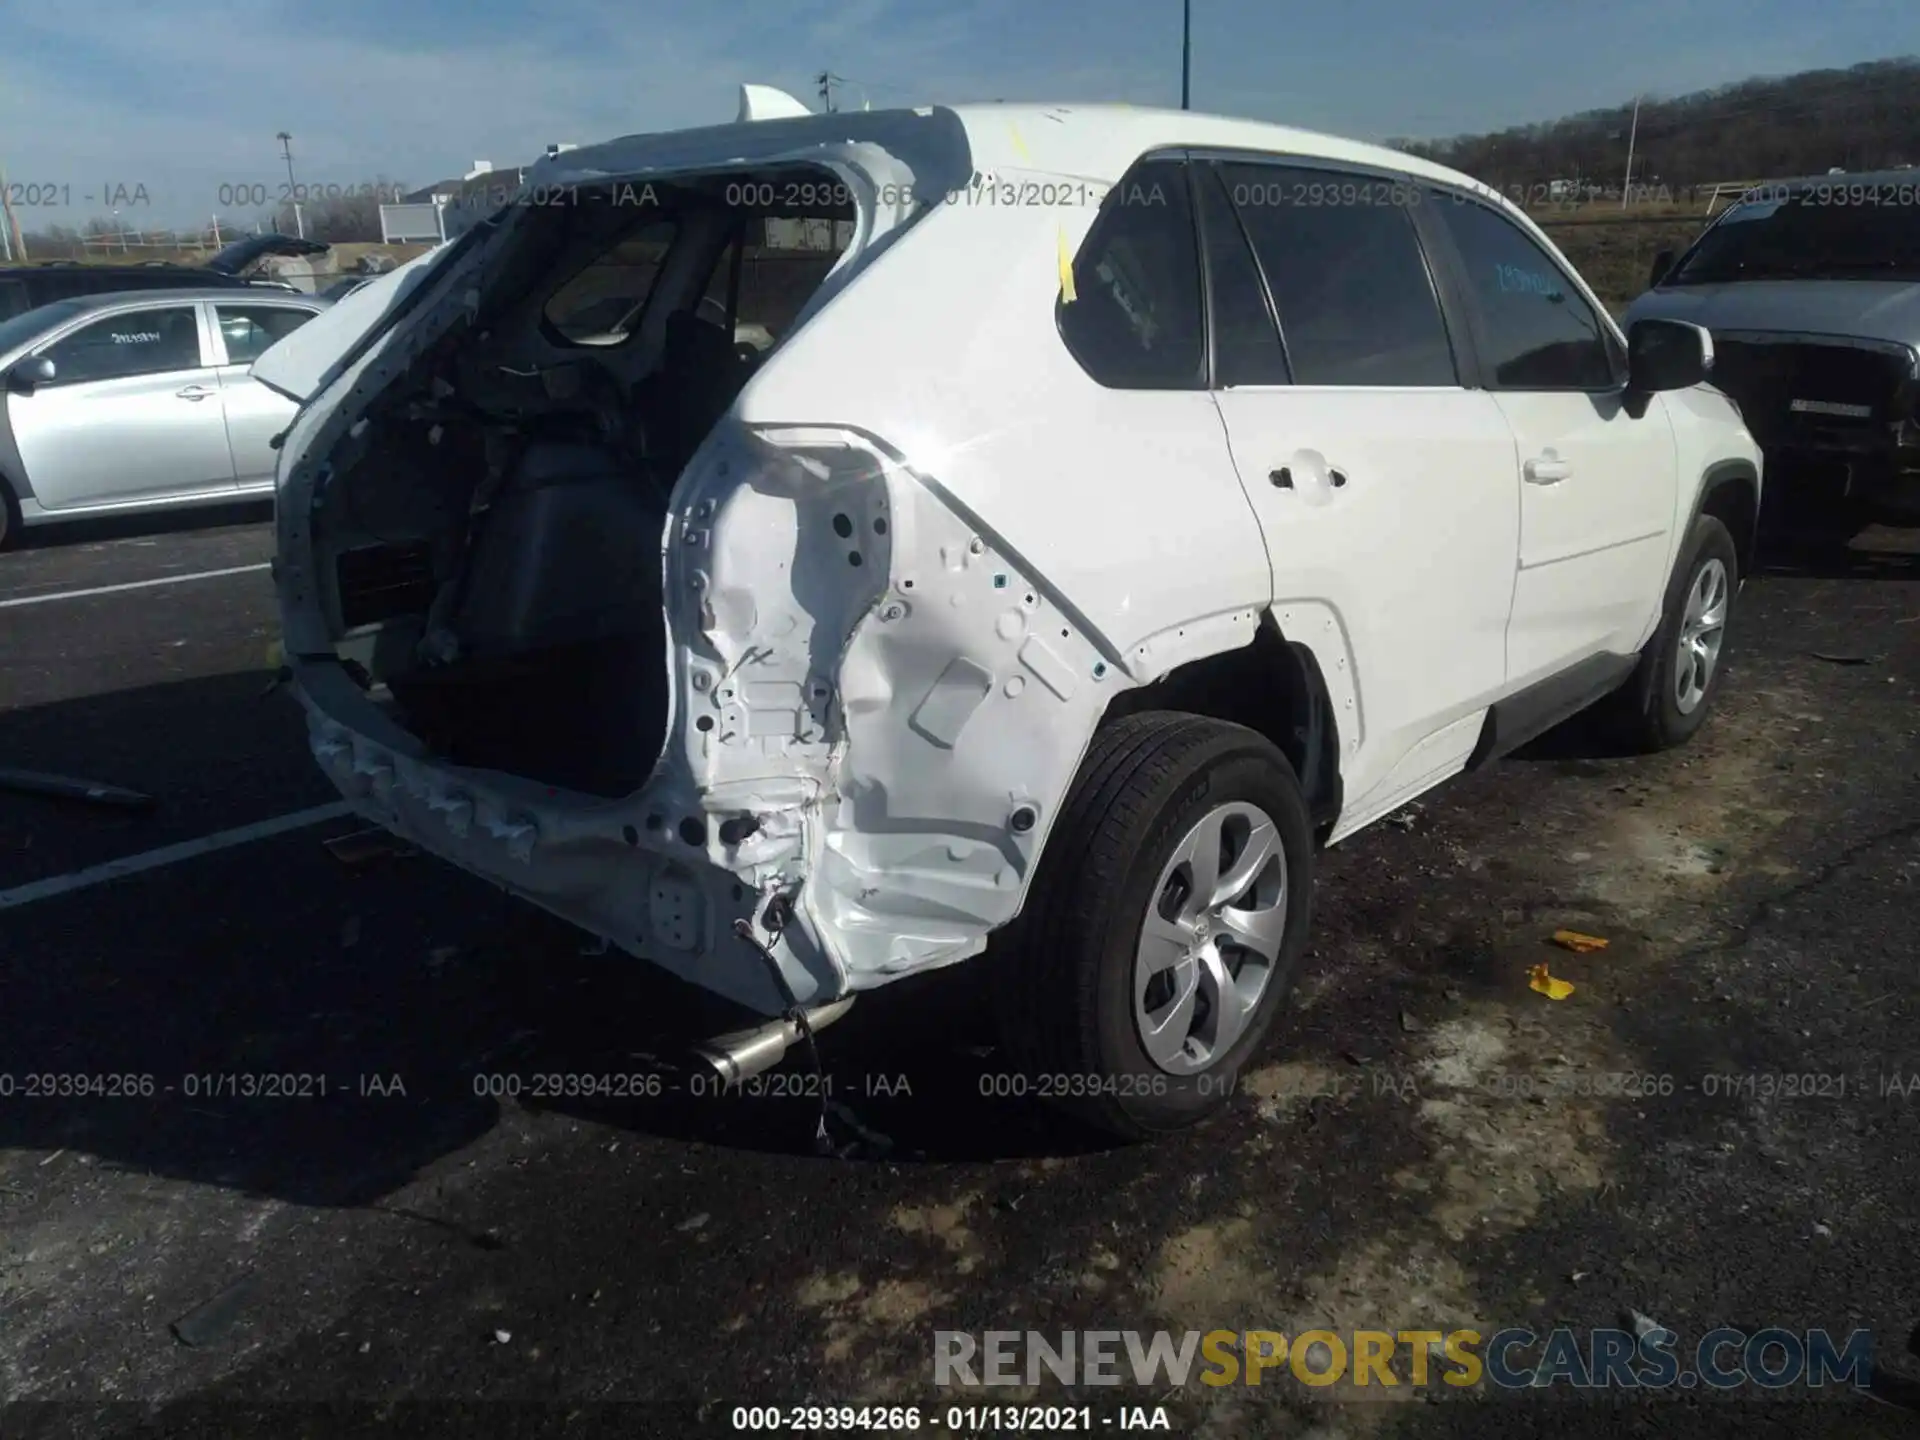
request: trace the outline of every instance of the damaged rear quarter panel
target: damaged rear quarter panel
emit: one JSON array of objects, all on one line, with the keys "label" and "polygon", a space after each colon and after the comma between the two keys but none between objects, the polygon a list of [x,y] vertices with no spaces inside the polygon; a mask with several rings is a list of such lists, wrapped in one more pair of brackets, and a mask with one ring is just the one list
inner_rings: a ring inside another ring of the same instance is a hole
[{"label": "damaged rear quarter panel", "polygon": [[[774,502],[764,479],[711,490],[718,451],[695,464],[707,474],[686,490],[680,524],[714,527],[683,548],[713,550],[701,635],[726,673],[732,708],[706,732],[683,727],[695,768],[719,789],[750,776],[803,771],[821,798],[807,819],[801,915],[858,988],[972,954],[1020,908],[1046,835],[1102,714],[1117,694],[1190,658],[1248,643],[1272,595],[1269,563],[1207,393],[1104,391],[1069,356],[1054,325],[1060,243],[1077,248],[1094,212],[957,206],[935,213],[789,341],[739,398],[740,422],[761,431],[797,420],[861,437],[871,479],[842,479],[833,463]],[[718,677],[686,676],[684,694],[720,693]],[[668,581],[676,606],[697,582],[686,572]],[[752,715],[751,693],[768,697],[766,727]],[[804,694],[810,707],[789,730],[792,702]]]}]

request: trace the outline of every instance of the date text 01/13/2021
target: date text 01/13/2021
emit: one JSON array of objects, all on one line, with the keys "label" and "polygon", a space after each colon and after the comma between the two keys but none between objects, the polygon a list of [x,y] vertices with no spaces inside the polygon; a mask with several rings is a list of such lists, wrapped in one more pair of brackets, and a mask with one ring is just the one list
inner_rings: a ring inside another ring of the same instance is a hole
[{"label": "date text 01/13/2021", "polygon": [[1164,1406],[1134,1405],[1116,1407],[1112,1413],[1098,1413],[1090,1406],[1026,1405],[952,1406],[925,1416],[920,1406],[735,1406],[730,1420],[734,1431],[792,1433],[846,1431],[917,1432],[924,1427],[966,1435],[1020,1433],[1091,1433],[1097,1430],[1131,1430],[1170,1431],[1171,1424]]}]

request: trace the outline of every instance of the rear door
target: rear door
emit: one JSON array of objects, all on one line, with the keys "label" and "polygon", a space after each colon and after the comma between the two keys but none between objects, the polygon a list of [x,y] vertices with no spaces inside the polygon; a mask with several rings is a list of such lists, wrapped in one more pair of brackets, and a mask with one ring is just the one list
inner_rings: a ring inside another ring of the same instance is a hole
[{"label": "rear door", "polygon": [[1516,687],[1551,675],[1599,653],[1628,654],[1636,650],[1664,595],[1669,540],[1677,503],[1677,455],[1670,419],[1660,396],[1628,403],[1624,349],[1566,267],[1509,217],[1479,200],[1449,194],[1429,207],[1442,248],[1458,273],[1479,357],[1479,377],[1515,433],[1522,469],[1519,563],[1508,642],[1508,662]]},{"label": "rear door", "polygon": [[50,509],[190,497],[233,490],[233,468],[221,411],[219,381],[205,354],[200,307],[191,300],[115,312],[89,320],[35,352],[54,361],[55,379],[27,394],[7,394],[8,419],[35,499]]},{"label": "rear door", "polygon": [[1506,681],[1505,643],[1518,541],[1518,483],[1512,435],[1493,398],[1461,383],[1445,314],[1410,209],[1421,193],[1401,177],[1311,167],[1309,162],[1224,159],[1195,171],[1208,253],[1215,389],[1235,460],[1272,556],[1275,611],[1313,629],[1338,631],[1353,684],[1353,706],[1336,705],[1348,799],[1342,833],[1461,767],[1478,739],[1483,713]]},{"label": "rear door", "polygon": [[290,424],[298,407],[289,399],[261,384],[250,375],[251,365],[266,349],[315,317],[315,307],[250,298],[210,302],[213,345],[227,437],[230,446],[236,488],[243,491],[272,490],[277,454],[269,442]]}]

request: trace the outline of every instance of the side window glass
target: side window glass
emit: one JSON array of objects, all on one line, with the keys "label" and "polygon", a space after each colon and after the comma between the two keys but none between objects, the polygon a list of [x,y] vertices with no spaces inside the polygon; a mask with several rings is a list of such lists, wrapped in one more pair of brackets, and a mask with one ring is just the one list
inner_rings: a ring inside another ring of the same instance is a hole
[{"label": "side window glass", "polygon": [[1411,184],[1306,168],[1242,164],[1221,167],[1229,194],[1246,227],[1275,302],[1296,385],[1452,387],[1458,383],[1450,342],[1409,207],[1420,194]]},{"label": "side window glass", "polygon": [[1461,252],[1473,302],[1480,318],[1487,373],[1496,388],[1523,390],[1604,390],[1617,383],[1614,350],[1598,317],[1550,256],[1517,226],[1488,207],[1466,199],[1442,198],[1433,201]]},{"label": "side window glass", "polygon": [[1289,379],[1286,355],[1250,248],[1219,171],[1210,166],[1195,174],[1211,288],[1210,298],[1216,387],[1285,385]]},{"label": "side window glass", "polygon": [[801,312],[853,241],[854,221],[831,217],[771,214],[746,218],[740,236],[719,256],[695,315],[725,330],[735,265],[740,265],[732,327],[735,349],[764,352],[787,335]]},{"label": "side window glass", "polygon": [[274,343],[312,318],[312,312],[292,306],[235,306],[222,303],[216,306],[218,323],[223,335],[229,364],[249,364]]},{"label": "side window glass", "polygon": [[39,353],[55,362],[55,385],[122,378],[196,368],[201,365],[196,312],[192,306],[174,306],[112,315],[82,327]]},{"label": "side window glass", "polygon": [[1072,266],[1074,299],[1062,294],[1055,310],[1062,339],[1083,369],[1102,386],[1126,389],[1199,389],[1204,383],[1201,278],[1184,162],[1169,160],[1138,164],[1112,189]]}]

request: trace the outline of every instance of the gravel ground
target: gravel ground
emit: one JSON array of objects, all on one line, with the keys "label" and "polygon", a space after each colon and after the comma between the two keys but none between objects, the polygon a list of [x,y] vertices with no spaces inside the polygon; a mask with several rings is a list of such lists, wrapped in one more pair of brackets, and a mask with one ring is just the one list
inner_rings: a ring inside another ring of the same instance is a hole
[{"label": "gravel ground", "polygon": [[[1316,942],[1292,1007],[1223,1118],[1151,1147],[1111,1147],[1019,1101],[982,1095],[996,1067],[966,968],[868,997],[823,1043],[847,1158],[817,1158],[810,1098],[688,1094],[674,1040],[703,1017],[694,998],[423,856],[343,864],[321,842],[356,827],[324,822],[0,913],[0,1070],[153,1076],[152,1097],[0,1100],[0,1387],[14,1402],[0,1433],[322,1433],[395,1422],[418,1434],[727,1432],[734,1404],[921,1404],[933,1423],[952,1405],[1020,1397],[932,1387],[933,1330],[1611,1327],[1637,1309],[1692,1342],[1715,1326],[1870,1329],[1891,1365],[1920,1313],[1920,1079],[1912,932],[1920,911],[1920,567],[1910,535],[1879,534],[1873,553],[1775,565],[1744,592],[1720,714],[1687,750],[1651,760],[1613,758],[1576,727],[1443,791],[1323,857]],[[12,763],[137,786],[161,802],[146,818],[0,795],[0,890],[333,800],[306,757],[293,703],[264,689],[273,622],[266,576],[243,574],[0,610],[0,750]],[[1173,1435],[1913,1434],[1903,1415],[1850,1393],[1467,1394],[1406,1388],[1376,1401],[1277,1379],[1263,1386],[1076,1393],[1102,1426],[1126,1403],[1162,1407]],[[270,542],[258,524],[46,543],[0,562],[0,599],[260,562]],[[530,1093],[546,1073],[666,1076],[681,1092],[613,1100]],[[209,1097],[207,1075],[256,1071],[309,1076],[307,1098]],[[1559,926],[1608,938],[1605,951],[1578,956],[1547,943]],[[1558,1003],[1528,987],[1539,962],[1576,987]]]}]

